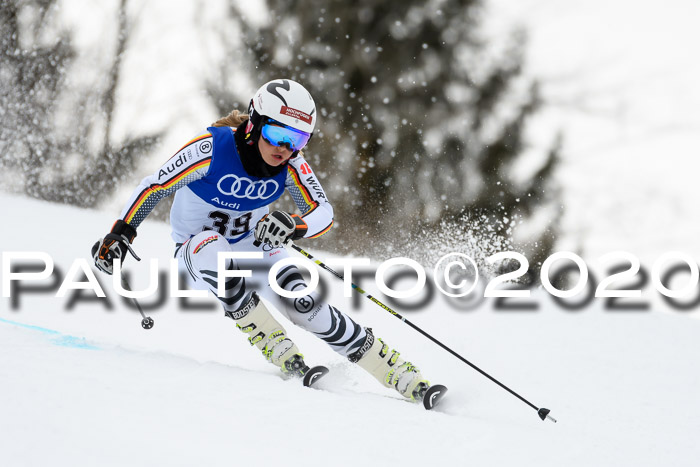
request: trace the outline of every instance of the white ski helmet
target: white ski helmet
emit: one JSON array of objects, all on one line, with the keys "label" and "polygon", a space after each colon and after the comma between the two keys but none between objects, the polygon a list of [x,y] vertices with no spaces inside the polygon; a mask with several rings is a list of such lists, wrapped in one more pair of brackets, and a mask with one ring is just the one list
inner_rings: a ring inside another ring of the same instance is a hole
[{"label": "white ski helmet", "polygon": [[251,100],[248,111],[249,117],[249,122],[246,128],[246,140],[257,141],[262,127],[268,120],[273,120],[279,123],[311,136],[315,127],[316,119],[316,110],[314,101],[310,94],[301,84],[289,79],[277,79],[269,82],[260,87]]}]

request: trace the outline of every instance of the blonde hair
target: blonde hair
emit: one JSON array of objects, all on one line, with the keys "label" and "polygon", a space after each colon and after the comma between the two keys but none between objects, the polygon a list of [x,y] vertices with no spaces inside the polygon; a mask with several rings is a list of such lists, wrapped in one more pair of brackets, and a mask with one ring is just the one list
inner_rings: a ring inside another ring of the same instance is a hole
[{"label": "blonde hair", "polygon": [[221,118],[212,124],[212,126],[217,127],[229,126],[230,127],[237,127],[249,118],[248,114],[243,113],[237,110],[234,110],[226,116]]}]

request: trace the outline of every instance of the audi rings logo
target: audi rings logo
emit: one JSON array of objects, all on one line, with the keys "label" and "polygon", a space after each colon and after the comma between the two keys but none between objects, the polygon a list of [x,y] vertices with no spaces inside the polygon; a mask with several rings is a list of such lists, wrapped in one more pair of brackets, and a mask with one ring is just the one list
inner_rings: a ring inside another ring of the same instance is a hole
[{"label": "audi rings logo", "polygon": [[252,200],[267,200],[275,194],[279,187],[278,183],[274,180],[263,180],[253,181],[248,178],[238,176],[233,174],[229,174],[221,178],[217,185],[218,190],[223,194],[233,196],[239,198],[244,198]]}]

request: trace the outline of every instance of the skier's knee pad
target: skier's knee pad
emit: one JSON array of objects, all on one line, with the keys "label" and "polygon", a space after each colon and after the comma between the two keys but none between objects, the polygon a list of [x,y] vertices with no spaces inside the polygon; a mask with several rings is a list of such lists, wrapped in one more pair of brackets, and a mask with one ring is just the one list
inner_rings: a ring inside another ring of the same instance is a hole
[{"label": "skier's knee pad", "polygon": [[260,350],[267,359],[277,366],[284,368],[284,362],[300,352],[296,346],[286,335],[286,331],[278,321],[274,318],[255,292],[253,292],[240,308],[234,311],[226,311],[225,314],[236,322],[236,326],[243,332],[249,334],[249,342]]}]

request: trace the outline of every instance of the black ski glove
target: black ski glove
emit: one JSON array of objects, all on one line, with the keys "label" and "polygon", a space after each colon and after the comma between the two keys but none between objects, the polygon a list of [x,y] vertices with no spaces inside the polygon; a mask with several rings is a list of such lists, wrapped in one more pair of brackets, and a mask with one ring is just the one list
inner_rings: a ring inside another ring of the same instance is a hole
[{"label": "black ski glove", "polygon": [[261,219],[256,226],[254,234],[256,246],[262,243],[268,244],[276,248],[285,244],[290,240],[295,240],[301,238],[306,234],[308,227],[305,221],[297,214],[291,214],[281,211],[273,211]]},{"label": "black ski glove", "polygon": [[140,262],[140,258],[133,251],[130,246],[136,236],[136,231],[132,226],[120,219],[116,221],[111,231],[104,238],[97,241],[92,248],[92,254],[96,267],[100,270],[110,275],[113,273],[113,261],[118,258],[123,264],[127,250]]}]

